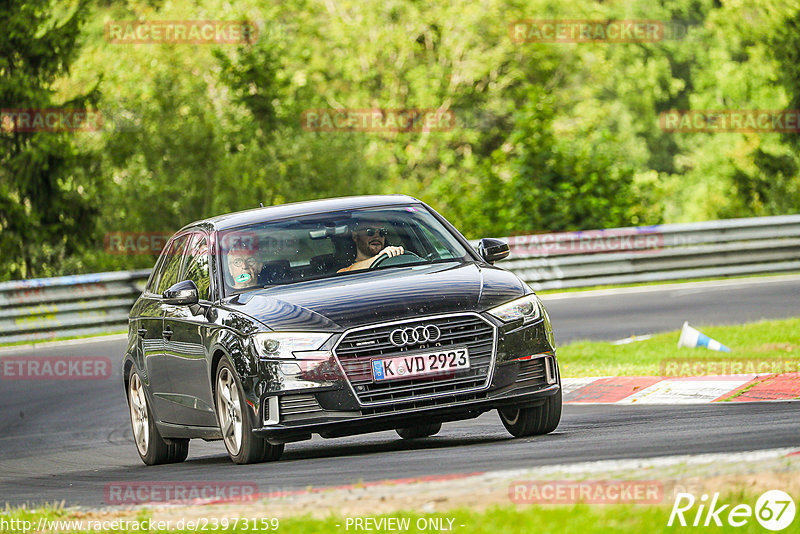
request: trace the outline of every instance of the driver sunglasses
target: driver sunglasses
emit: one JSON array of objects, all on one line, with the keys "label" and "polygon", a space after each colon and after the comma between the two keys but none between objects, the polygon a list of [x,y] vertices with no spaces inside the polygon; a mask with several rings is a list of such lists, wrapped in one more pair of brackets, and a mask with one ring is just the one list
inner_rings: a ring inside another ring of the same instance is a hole
[{"label": "driver sunglasses", "polygon": [[382,237],[385,237],[389,232],[384,228],[375,228],[369,227],[371,228],[366,228],[359,230],[364,233],[368,236],[371,237],[377,234]]}]

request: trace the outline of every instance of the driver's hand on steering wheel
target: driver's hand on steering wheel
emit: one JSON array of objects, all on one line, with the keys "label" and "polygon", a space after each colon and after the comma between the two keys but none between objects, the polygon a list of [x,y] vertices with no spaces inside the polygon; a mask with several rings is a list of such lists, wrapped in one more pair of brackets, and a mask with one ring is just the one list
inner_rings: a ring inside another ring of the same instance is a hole
[{"label": "driver's hand on steering wheel", "polygon": [[388,246],[383,249],[380,252],[375,258],[376,258],[384,254],[388,256],[389,258],[401,255],[405,252],[403,246]]}]

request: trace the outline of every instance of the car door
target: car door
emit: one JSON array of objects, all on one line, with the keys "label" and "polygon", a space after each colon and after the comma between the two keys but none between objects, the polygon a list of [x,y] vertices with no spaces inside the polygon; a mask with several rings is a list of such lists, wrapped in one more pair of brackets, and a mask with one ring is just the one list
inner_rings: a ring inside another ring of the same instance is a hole
[{"label": "car door", "polygon": [[[205,309],[192,306],[164,304],[164,329],[166,337],[166,360],[172,387],[172,400],[176,423],[192,426],[208,426],[213,427],[217,425],[213,404],[209,374],[209,357],[205,341],[208,335],[209,323],[205,315]],[[186,259],[178,281],[192,280],[198,288],[200,302],[209,304],[211,288],[210,279],[208,238],[203,232],[193,233],[186,251]]]},{"label": "car door", "polygon": [[167,246],[156,268],[152,287],[147,287],[142,299],[142,305],[138,320],[137,329],[146,372],[145,380],[149,385],[153,400],[153,409],[158,420],[170,422],[174,419],[171,398],[172,386],[167,364],[163,334],[164,305],[162,299],[163,291],[170,285],[171,280],[177,276],[176,262],[179,266],[187,236],[174,238]]}]

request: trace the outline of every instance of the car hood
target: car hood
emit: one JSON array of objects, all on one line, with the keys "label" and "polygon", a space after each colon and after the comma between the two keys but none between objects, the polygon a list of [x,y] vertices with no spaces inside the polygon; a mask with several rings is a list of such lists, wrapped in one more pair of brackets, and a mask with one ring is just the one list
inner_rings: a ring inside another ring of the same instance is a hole
[{"label": "car hood", "polygon": [[403,267],[349,274],[344,276],[272,287],[246,292],[226,299],[223,304],[226,308],[248,315],[274,330],[301,330],[342,331],[351,327],[435,314],[470,311],[483,311],[530,292],[526,285],[514,274],[499,268],[469,262],[464,264],[444,263]]}]

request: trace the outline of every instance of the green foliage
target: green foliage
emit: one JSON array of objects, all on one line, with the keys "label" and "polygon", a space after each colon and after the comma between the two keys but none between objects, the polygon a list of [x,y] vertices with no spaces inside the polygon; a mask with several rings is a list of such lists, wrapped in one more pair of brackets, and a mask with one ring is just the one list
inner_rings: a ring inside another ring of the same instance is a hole
[{"label": "green foliage", "polygon": [[[98,209],[93,192],[95,185],[93,174],[97,172],[97,163],[92,154],[78,150],[69,135],[63,132],[21,132],[7,123],[0,130],[0,268],[0,279],[34,277],[56,272],[67,258],[75,254],[87,243]],[[68,75],[70,66],[78,52],[77,42],[82,24],[89,13],[88,1],[79,1],[73,11],[62,18],[53,18],[49,0],[8,0],[0,13],[0,99],[0,110],[82,109],[97,102],[99,94],[94,90],[55,100],[52,87],[58,78]]]}]

